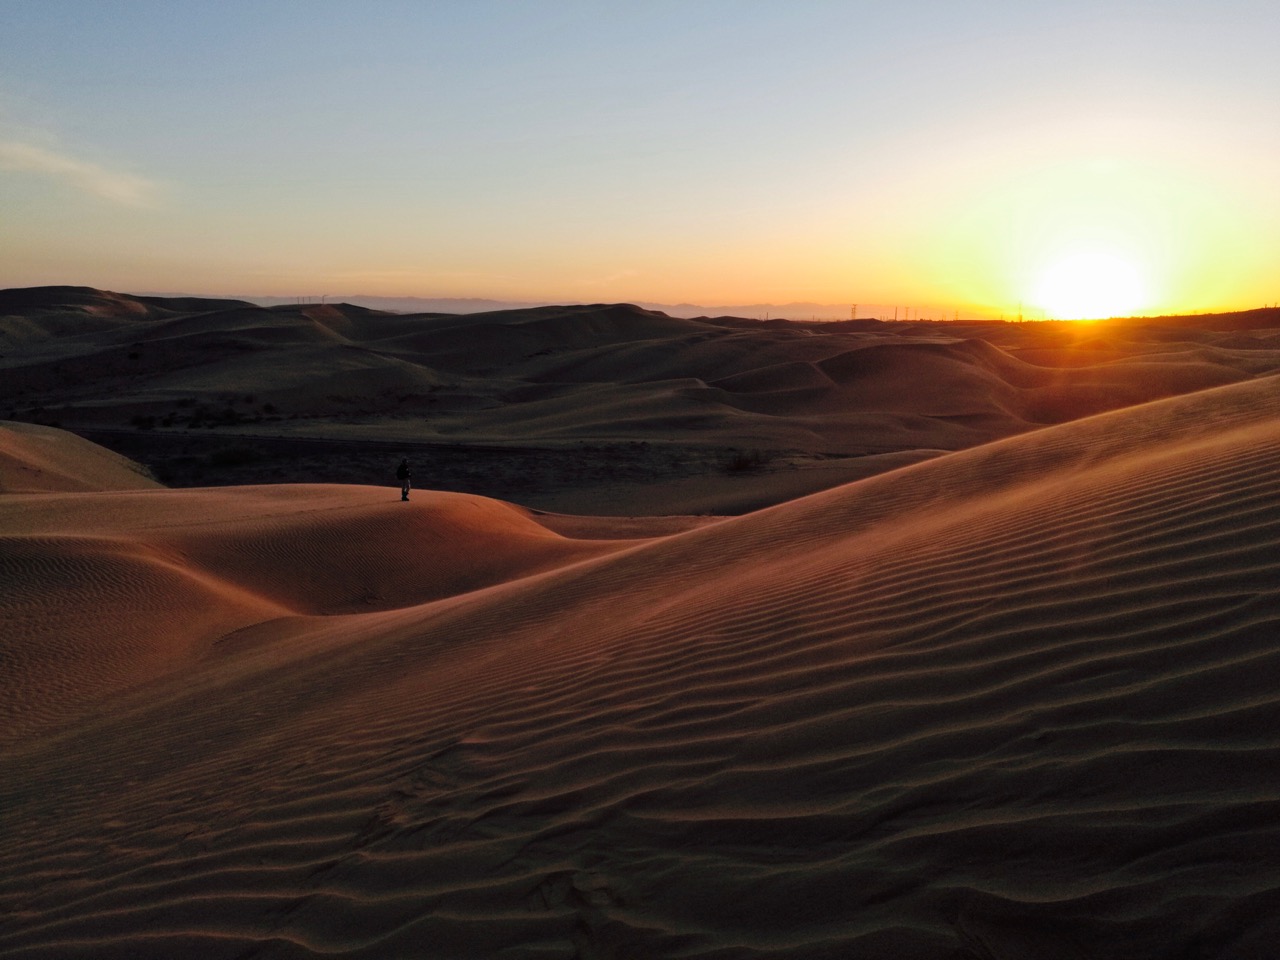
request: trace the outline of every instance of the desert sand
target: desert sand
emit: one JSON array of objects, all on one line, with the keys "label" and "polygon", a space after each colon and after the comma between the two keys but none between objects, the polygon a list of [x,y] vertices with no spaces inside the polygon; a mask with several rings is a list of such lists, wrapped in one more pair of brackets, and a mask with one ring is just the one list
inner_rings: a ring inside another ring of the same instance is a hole
[{"label": "desert sand", "polygon": [[[434,420],[496,445],[582,431],[595,444],[657,443],[621,411],[646,409],[669,431],[705,394],[621,374],[647,363],[674,376],[703,337],[727,379],[696,431],[703,448],[769,449],[752,430],[768,426],[793,464],[673,477],[704,510],[680,512],[658,477],[632,476],[630,499],[608,500],[618,478],[562,479],[557,509],[426,487],[402,504],[392,481],[161,487],[120,458],[60,429],[5,422],[0,445],[0,957],[245,957],[1136,958],[1273,958],[1280,936],[1280,389],[1273,329],[1079,332],[1006,330],[950,341],[940,332],[741,330],[727,323],[682,345],[586,348],[529,400],[454,409]],[[122,372],[111,391],[54,372],[130,322],[156,324],[145,303],[133,321],[100,315],[73,345],[50,317],[9,321],[4,363],[70,427],[77,416],[114,426],[158,388]],[[850,483],[830,475],[807,497],[778,478],[821,468],[824,445],[860,464],[857,423],[876,436],[876,467]],[[741,480],[774,505],[747,510]],[[409,436],[381,423],[389,451]],[[842,336],[871,341],[826,356]],[[356,436],[359,422],[325,422]]]},{"label": "desert sand", "polygon": [[247,302],[130,296],[85,288],[57,287],[0,291],[0,418],[63,427],[146,464],[170,487],[293,482],[386,483],[390,464],[411,455],[423,486],[500,498],[551,512],[626,516],[744,513],[950,452],[1097,413],[1280,372],[1280,310],[1123,324],[802,323],[717,318],[679,319],[627,305],[577,305],[461,315],[395,315],[342,304],[306,304],[261,308]]}]

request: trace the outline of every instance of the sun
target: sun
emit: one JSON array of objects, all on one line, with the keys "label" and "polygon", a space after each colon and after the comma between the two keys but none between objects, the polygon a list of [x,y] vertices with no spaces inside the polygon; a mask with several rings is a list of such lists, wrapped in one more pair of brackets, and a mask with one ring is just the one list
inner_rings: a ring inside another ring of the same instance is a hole
[{"label": "sun", "polygon": [[1050,317],[1058,319],[1095,319],[1133,315],[1148,304],[1149,294],[1143,273],[1132,260],[1116,253],[1099,251],[1082,251],[1068,254],[1050,263],[1042,272],[1034,291],[1035,303]]}]

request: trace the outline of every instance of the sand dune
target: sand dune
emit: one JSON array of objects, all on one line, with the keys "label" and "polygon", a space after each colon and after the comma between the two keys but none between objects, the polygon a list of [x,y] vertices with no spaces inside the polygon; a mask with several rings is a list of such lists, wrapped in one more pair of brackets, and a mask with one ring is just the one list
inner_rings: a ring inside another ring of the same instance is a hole
[{"label": "sand dune", "polygon": [[35,425],[0,421],[0,494],[58,491],[123,490],[157,488],[161,486],[135,464],[118,455],[63,431]]},{"label": "sand dune", "polygon": [[[615,550],[623,545],[607,539],[567,540],[506,503],[455,494],[423,492],[406,504],[378,489],[347,486],[279,486],[200,491],[171,491],[0,498],[0,530],[6,534],[0,553],[0,571],[8,587],[0,603],[8,633],[0,697],[7,742],[60,722],[58,712],[163,674],[189,668],[241,627],[297,615],[326,615],[405,607],[470,592]],[[88,444],[66,434],[66,461],[76,462],[79,475],[90,475],[95,461]]]},{"label": "sand dune", "polygon": [[[386,501],[388,489],[303,487],[2,496],[0,526],[15,570],[28,550],[67,573],[30,576],[16,603],[26,612],[62,605],[58,576],[84,590],[83,634],[62,637],[86,665],[133,634],[124,582],[185,598],[196,572],[219,613],[256,621],[219,640],[207,619],[155,625],[176,651],[168,673],[151,670],[161,648],[114,658],[125,678],[72,699],[58,689],[82,676],[24,650],[24,680],[4,695],[10,717],[42,703],[39,729],[6,745],[0,765],[0,957],[514,957],[1253,958],[1271,957],[1280,938],[1280,698],[1275,691],[1280,613],[1280,380],[1253,380],[1091,417],[929,460],[741,517],[635,541],[564,539],[511,506],[429,493],[409,505]],[[448,563],[399,578],[394,556],[425,542]],[[387,585],[366,612],[355,613],[367,587]],[[184,577],[168,583],[156,572],[164,559]],[[28,636],[44,629],[39,615],[22,613]]]},{"label": "sand dune", "polygon": [[[1214,319],[1217,329],[1194,329],[1170,320],[1143,324],[767,323],[729,318],[682,319],[628,305],[574,305],[451,315],[400,316],[343,304],[301,304],[263,308],[237,301],[137,297],[79,287],[0,291],[0,373],[6,385],[0,416],[88,432],[110,444],[113,429],[234,436],[542,446],[557,451],[576,443],[698,445],[717,454],[702,459],[711,465],[741,450],[765,451],[777,462],[963,449],[1050,424],[1280,372],[1280,333],[1261,325],[1272,313]],[[646,499],[669,496],[669,457],[651,463],[650,490],[601,478],[594,500],[627,496],[610,510],[621,515],[651,512]],[[558,510],[557,490],[529,491],[515,469],[512,483],[455,488]],[[286,479],[346,480],[345,476],[286,472]],[[236,475],[238,483],[278,479],[278,474]],[[862,465],[852,465],[838,480],[862,474]],[[753,503],[765,495],[771,483],[759,482]],[[796,486],[777,477],[780,494]]]}]

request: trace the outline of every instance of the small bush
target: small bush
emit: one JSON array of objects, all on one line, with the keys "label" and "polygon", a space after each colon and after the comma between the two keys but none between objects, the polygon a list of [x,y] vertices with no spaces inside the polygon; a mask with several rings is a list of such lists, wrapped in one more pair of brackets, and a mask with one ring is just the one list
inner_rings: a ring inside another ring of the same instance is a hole
[{"label": "small bush", "polygon": [[731,473],[749,472],[760,469],[772,462],[774,455],[764,451],[755,450],[751,451],[734,451],[723,463],[724,471]]}]

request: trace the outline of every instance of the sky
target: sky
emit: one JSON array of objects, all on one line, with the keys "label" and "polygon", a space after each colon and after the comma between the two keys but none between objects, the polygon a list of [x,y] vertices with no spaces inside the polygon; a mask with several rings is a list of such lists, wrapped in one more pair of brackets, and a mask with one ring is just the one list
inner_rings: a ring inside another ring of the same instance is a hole
[{"label": "sky", "polygon": [[1036,0],[735,0],[611,2],[448,0],[233,0],[196,4],[99,0],[0,0],[0,287],[75,284],[133,293],[176,292],[216,295],[481,297],[564,302],[822,303],[902,306],[924,314],[1053,317],[1242,309],[1280,301],[1280,8],[1273,0]]}]

